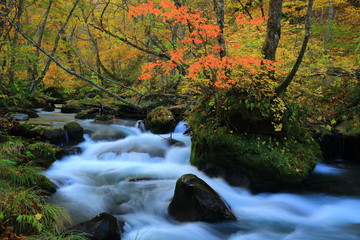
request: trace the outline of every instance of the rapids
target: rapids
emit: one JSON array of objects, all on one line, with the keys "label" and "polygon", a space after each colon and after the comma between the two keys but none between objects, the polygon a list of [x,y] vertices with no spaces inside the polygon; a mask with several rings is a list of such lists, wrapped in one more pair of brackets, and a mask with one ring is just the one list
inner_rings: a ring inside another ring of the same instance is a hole
[{"label": "rapids", "polygon": [[[333,195],[322,192],[317,193],[304,191],[300,193],[273,193],[251,194],[248,190],[228,185],[225,181],[219,178],[210,178],[189,164],[191,142],[189,137],[182,134],[185,128],[181,122],[171,137],[182,142],[185,146],[169,146],[165,140],[170,134],[155,135],[130,126],[111,125],[107,127],[126,132],[126,138],[114,141],[93,141],[87,134],[84,142],[78,145],[82,150],[80,154],[68,156],[55,162],[45,173],[57,186],[58,190],[52,197],[53,201],[69,210],[75,223],[87,220],[102,212],[107,212],[125,222],[122,239],[129,240],[285,240],[360,240],[360,197],[356,195]],[[208,183],[228,203],[238,220],[237,222],[209,223],[198,222],[192,223],[180,223],[171,219],[167,212],[167,207],[172,196],[177,178],[186,173],[193,173]],[[313,174],[325,176],[340,176],[346,172],[344,169],[319,163]],[[86,121],[79,121],[86,129],[99,128],[99,126]]]}]

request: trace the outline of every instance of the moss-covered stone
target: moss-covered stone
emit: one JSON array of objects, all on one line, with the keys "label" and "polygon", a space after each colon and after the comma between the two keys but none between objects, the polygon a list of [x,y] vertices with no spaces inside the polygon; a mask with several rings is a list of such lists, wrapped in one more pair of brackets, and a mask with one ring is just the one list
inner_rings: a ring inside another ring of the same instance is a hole
[{"label": "moss-covered stone", "polygon": [[79,101],[71,100],[73,101],[69,101],[61,107],[61,112],[64,113],[77,113],[85,109],[86,107]]},{"label": "moss-covered stone", "polygon": [[107,124],[112,122],[112,120],[116,118],[115,117],[114,115],[104,114],[100,114],[102,115],[96,115],[95,119],[95,123],[101,123],[99,124],[103,123]]},{"label": "moss-covered stone", "polygon": [[35,110],[26,108],[19,107],[13,106],[15,107],[8,107],[2,108],[0,109],[0,113],[4,114],[9,113],[21,113],[26,114],[31,118],[35,118],[39,117]]},{"label": "moss-covered stone", "polygon": [[315,166],[318,159],[318,155],[317,146],[310,136],[304,141],[299,141],[292,137],[287,138],[250,134],[237,134],[229,132],[225,127],[213,128],[203,126],[202,128],[197,128],[192,137],[192,142],[191,163],[196,166],[201,166],[210,163],[223,167],[237,169],[246,175],[250,180],[252,187],[258,189],[266,189],[277,185],[282,186],[298,184],[308,178]]},{"label": "moss-covered stone", "polygon": [[27,123],[23,123],[18,126],[16,130],[16,134],[25,138],[43,141],[47,141],[54,144],[59,145],[63,144],[66,138],[65,136],[65,132],[63,128],[59,126],[40,124]]},{"label": "moss-covered stone", "polygon": [[75,116],[76,119],[95,119],[96,115],[100,112],[99,111],[98,109],[92,109],[88,110],[83,110],[77,113]]},{"label": "moss-covered stone", "polygon": [[83,141],[84,137],[83,138],[84,130],[83,128],[80,124],[76,122],[69,122],[64,125],[64,129],[68,137],[68,140],[73,140],[71,141],[79,142]]},{"label": "moss-covered stone", "polygon": [[159,134],[168,133],[173,131],[176,125],[176,121],[172,112],[165,107],[157,107],[149,112],[145,120],[145,127],[155,134]]},{"label": "moss-covered stone", "polygon": [[43,110],[41,111],[52,112],[56,109],[55,108],[52,104],[48,104],[41,109]]}]

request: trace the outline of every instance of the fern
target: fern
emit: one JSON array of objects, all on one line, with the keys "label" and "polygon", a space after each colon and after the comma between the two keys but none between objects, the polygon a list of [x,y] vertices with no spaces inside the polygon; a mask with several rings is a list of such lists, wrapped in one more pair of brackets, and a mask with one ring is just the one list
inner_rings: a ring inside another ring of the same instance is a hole
[{"label": "fern", "polygon": [[3,204],[0,205],[0,215],[9,226],[13,226],[14,232],[20,234],[39,234],[43,231],[58,231],[62,230],[65,223],[67,224],[70,222],[70,218],[68,214],[65,210],[58,206],[47,204],[47,198],[43,196],[41,191],[33,189],[26,189],[22,187],[7,187],[1,189],[3,194],[0,196],[0,200]]},{"label": "fern", "polygon": [[35,185],[37,181],[40,177],[40,173],[39,175],[40,168],[28,165],[15,166],[13,162],[8,160],[0,160],[0,178],[8,180],[10,184],[14,185],[15,186],[20,186],[31,187]]},{"label": "fern", "polygon": [[46,231],[38,235],[30,236],[25,239],[30,240],[40,240],[38,239],[47,240],[86,240],[89,239],[85,237],[80,234],[78,235],[70,235],[66,232],[61,233],[57,232]]}]

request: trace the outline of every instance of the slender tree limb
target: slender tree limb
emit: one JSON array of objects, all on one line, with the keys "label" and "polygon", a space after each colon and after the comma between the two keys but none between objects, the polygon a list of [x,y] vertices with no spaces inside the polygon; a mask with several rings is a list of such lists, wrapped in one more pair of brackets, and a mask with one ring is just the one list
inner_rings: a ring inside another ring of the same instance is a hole
[{"label": "slender tree limb", "polygon": [[[61,33],[62,35],[65,31],[65,29],[77,6],[80,1],[81,0],[77,0],[74,4],[67,17],[65,21],[62,25],[57,34],[53,47],[51,54],[52,58],[54,56],[57,50],[59,42],[61,39]],[[48,59],[42,72],[40,76],[35,80],[30,89],[30,92],[34,92],[39,85],[42,81],[49,69],[51,63],[51,59]]]},{"label": "slender tree limb", "polygon": [[132,91],[138,95],[142,96],[144,97],[145,95],[139,92],[134,89],[124,85],[109,78],[105,76],[98,72],[94,69],[82,59],[78,52],[74,50],[74,51],[77,56],[82,64],[83,64],[92,72],[98,76],[102,78],[107,81],[119,86],[128,90]]},{"label": "slender tree limb", "polygon": [[125,43],[126,44],[131,46],[143,52],[160,58],[164,58],[170,60],[171,58],[168,54],[151,51],[151,50],[143,48],[131,42],[125,38],[117,35],[107,30],[90,23],[89,24],[90,26],[96,29],[109,35],[110,36],[115,38]]},{"label": "slender tree limb", "polygon": [[297,59],[292,69],[285,80],[279,85],[275,91],[278,96],[280,96],[284,94],[286,90],[289,85],[293,80],[300,65],[304,56],[308,42],[310,37],[311,23],[312,8],[314,1],[315,0],[309,0],[308,4],[307,15],[305,21],[305,35],[303,41],[302,46]]},{"label": "slender tree limb", "polygon": [[138,105],[124,99],[120,97],[108,90],[92,81],[92,80],[69,69],[60,63],[56,58],[39,46],[32,40],[28,37],[16,26],[14,22],[13,22],[6,16],[2,14],[1,14],[15,29],[19,34],[35,47],[38,49],[52,61],[59,67],[68,73],[76,77],[85,81],[111,96],[123,103],[128,105],[134,108],[135,109],[142,110],[142,108]]}]

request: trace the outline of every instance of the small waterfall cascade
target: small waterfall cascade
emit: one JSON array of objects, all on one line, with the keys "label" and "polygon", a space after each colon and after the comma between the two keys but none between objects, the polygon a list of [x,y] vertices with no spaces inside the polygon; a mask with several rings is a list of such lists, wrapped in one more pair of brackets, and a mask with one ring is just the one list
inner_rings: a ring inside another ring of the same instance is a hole
[{"label": "small waterfall cascade", "polygon": [[[360,196],[351,196],[333,195],[325,193],[273,193],[251,194],[248,190],[230,186],[222,178],[210,178],[189,163],[191,141],[189,137],[182,134],[187,128],[182,121],[172,134],[172,138],[185,144],[170,146],[166,140],[170,134],[155,135],[135,127],[119,125],[118,129],[126,132],[126,137],[116,140],[92,140],[87,134],[84,142],[78,145],[83,151],[79,154],[67,156],[55,162],[45,173],[58,186],[58,191],[52,196],[53,201],[69,210],[75,223],[88,220],[102,212],[107,212],[125,222],[124,232],[121,238],[127,240],[280,240],[360,240]],[[209,184],[228,204],[237,218],[237,222],[207,223],[202,222],[182,223],[176,222],[168,215],[167,208],[173,195],[176,181],[181,176],[188,173],[195,174]],[[315,169],[315,174],[345,175],[348,170],[321,164]],[[91,129],[91,124],[87,122],[87,127]]]}]

